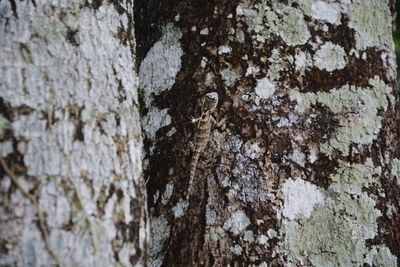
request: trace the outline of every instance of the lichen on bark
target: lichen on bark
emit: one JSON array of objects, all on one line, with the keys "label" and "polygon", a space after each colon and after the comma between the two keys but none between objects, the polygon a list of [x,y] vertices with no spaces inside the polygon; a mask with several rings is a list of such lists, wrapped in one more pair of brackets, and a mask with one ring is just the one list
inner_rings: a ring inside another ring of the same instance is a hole
[{"label": "lichen on bark", "polygon": [[[157,19],[160,32],[171,23],[183,34],[179,39],[181,66],[168,89],[153,95],[152,105],[159,109],[168,109],[170,121],[154,130],[155,141],[149,142],[146,166],[149,193],[153,199],[149,207],[156,223],[162,217],[163,226],[156,229],[168,229],[169,236],[162,239],[162,248],[157,247],[158,259],[154,264],[174,265],[244,265],[293,266],[297,265],[324,266],[351,266],[399,263],[399,241],[394,229],[398,228],[399,206],[396,196],[398,191],[398,146],[395,116],[395,80],[392,42],[390,38],[389,8],[385,1],[290,1],[223,1],[199,6],[189,1],[172,1],[155,11],[166,15]],[[197,117],[201,106],[201,96],[210,91],[218,91],[220,102],[214,115],[217,119],[230,116],[225,125],[212,128],[211,140],[199,162],[197,172],[198,190],[186,201],[188,172],[191,153],[186,145],[193,137],[195,130],[186,117]],[[370,22],[365,15],[372,6],[377,16],[372,20],[377,31],[370,31]],[[158,43],[161,38],[154,38],[153,43]],[[163,72],[154,68],[157,75]]]}]

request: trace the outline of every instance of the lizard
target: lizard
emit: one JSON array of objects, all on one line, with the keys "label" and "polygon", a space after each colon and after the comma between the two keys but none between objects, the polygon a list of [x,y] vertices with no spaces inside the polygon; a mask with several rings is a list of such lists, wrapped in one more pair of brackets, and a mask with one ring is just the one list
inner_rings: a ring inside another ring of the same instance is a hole
[{"label": "lizard", "polygon": [[198,162],[201,155],[208,143],[210,138],[211,132],[211,127],[215,120],[212,116],[212,114],[216,108],[218,103],[218,94],[215,92],[211,92],[206,94],[203,100],[202,107],[201,116],[196,119],[192,119],[193,123],[197,122],[197,128],[195,134],[192,151],[192,155],[190,167],[190,172],[188,190],[188,198],[194,190],[193,185]]}]

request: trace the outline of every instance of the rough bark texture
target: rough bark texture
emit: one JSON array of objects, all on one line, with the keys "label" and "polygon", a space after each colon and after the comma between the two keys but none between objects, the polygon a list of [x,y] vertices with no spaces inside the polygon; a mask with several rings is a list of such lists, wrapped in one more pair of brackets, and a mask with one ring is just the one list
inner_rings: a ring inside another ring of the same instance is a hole
[{"label": "rough bark texture", "polygon": [[[151,239],[149,265],[154,266],[222,265],[249,266],[395,266],[400,264],[400,154],[398,124],[396,117],[395,69],[389,2],[381,0],[327,1],[312,0],[260,1],[170,1],[139,1],[136,6],[139,76],[142,93],[146,153],[145,170],[148,181]],[[201,96],[210,91],[219,92],[220,103],[214,115],[218,118],[230,116],[225,125],[213,128],[211,140],[198,165],[197,178],[197,195],[186,201],[191,154],[187,144],[192,138],[194,129],[188,118],[199,114]]]},{"label": "rough bark texture", "polygon": [[0,1],[0,140],[1,172],[0,191],[0,266],[124,266],[143,265],[146,252],[146,195],[141,165],[142,145],[137,89],[138,79],[134,69],[135,45],[133,26],[133,1],[120,1],[113,3],[98,1],[11,1]]}]

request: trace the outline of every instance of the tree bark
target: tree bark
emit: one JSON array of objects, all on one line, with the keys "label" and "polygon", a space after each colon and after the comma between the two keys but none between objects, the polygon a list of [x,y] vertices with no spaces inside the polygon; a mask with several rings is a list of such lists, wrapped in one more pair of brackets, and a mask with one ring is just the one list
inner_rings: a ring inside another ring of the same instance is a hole
[{"label": "tree bark", "polygon": [[[400,264],[400,202],[400,166],[399,123],[396,119],[398,99],[395,88],[396,71],[389,2],[380,0],[330,1],[307,0],[295,1],[138,1],[135,12],[138,48],[139,77],[142,94],[143,129],[145,134],[145,172],[149,202],[151,235],[149,266],[395,266]],[[212,91],[219,93],[220,102],[214,116],[218,119],[229,116],[224,125],[213,128],[210,141],[197,166],[196,179],[197,191],[189,196],[187,190],[192,155],[187,145],[193,138],[195,127],[190,124],[190,116],[198,117],[203,95]]]},{"label": "tree bark", "polygon": [[146,194],[142,171],[142,144],[138,100],[138,79],[135,73],[135,44],[133,26],[133,1],[109,1],[114,3],[95,1],[0,1],[0,151],[1,175],[0,236],[0,266],[144,266],[147,246]]}]

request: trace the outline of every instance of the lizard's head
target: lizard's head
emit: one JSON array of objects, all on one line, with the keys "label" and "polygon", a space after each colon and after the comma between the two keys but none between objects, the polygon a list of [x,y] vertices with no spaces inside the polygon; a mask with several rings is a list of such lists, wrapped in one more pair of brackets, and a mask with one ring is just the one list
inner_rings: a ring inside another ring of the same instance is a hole
[{"label": "lizard's head", "polygon": [[204,109],[206,110],[213,111],[216,107],[218,103],[218,94],[215,92],[210,92],[205,95],[204,102]]}]

